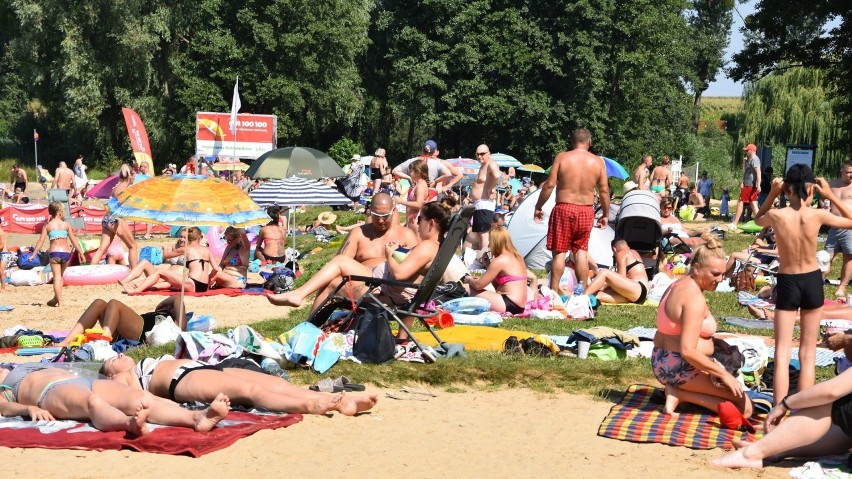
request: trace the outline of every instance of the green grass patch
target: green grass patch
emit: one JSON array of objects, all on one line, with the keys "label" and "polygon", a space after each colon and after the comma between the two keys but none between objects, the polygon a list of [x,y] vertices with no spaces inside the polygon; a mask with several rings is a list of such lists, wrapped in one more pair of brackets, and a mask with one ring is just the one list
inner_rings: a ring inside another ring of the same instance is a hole
[{"label": "green grass patch", "polygon": [[[466,359],[453,358],[439,361],[434,364],[413,364],[396,361],[386,365],[360,365],[346,361],[338,363],[329,374],[334,376],[345,375],[356,381],[391,388],[411,383],[421,383],[450,392],[497,389],[507,387],[521,387],[543,392],[573,392],[604,398],[619,397],[627,385],[635,383],[657,384],[647,359],[627,359],[618,361],[582,360],[571,357],[552,357],[508,356],[498,352],[468,351]],[[532,334],[568,335],[576,329],[601,325],[623,330],[637,326],[656,327],[656,306],[602,306],[595,320],[582,322],[521,319],[506,319],[501,328],[526,331]],[[299,235],[296,248],[304,251],[321,245],[323,249],[299,262],[303,272],[300,284],[334,256],[343,237],[324,245],[317,244],[311,235]],[[308,307],[303,307],[279,318],[251,323],[251,327],[272,340],[308,318]],[[748,316],[747,310],[739,306],[733,293],[708,292],[705,296],[712,312],[718,318],[726,316]],[[728,233],[724,242],[727,252],[742,250],[753,241],[753,234]],[[135,359],[174,352],[174,344],[158,347],[144,347],[129,352]],[[289,371],[295,384],[313,384],[320,376],[308,368]],[[719,330],[752,335],[772,336],[772,330],[747,330],[728,325],[719,319]],[[364,216],[351,212],[338,212],[338,224],[353,224]],[[314,220],[323,209],[310,207],[306,212],[298,215],[298,225]],[[817,368],[818,381],[834,376],[830,368]],[[832,278],[839,273],[835,269]]]}]

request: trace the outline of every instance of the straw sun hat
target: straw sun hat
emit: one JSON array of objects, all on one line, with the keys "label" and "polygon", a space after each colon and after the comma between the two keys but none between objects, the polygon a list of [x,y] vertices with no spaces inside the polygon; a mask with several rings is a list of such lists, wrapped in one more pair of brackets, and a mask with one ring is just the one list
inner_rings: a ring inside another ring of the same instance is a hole
[{"label": "straw sun hat", "polygon": [[331,225],[336,221],[337,217],[334,213],[330,212],[324,212],[318,215],[318,220],[321,224],[326,225]]}]

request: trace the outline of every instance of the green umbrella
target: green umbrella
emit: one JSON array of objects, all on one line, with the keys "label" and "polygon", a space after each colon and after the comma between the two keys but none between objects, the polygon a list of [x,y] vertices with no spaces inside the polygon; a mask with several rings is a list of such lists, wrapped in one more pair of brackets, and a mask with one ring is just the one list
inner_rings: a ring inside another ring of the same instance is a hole
[{"label": "green umbrella", "polygon": [[312,148],[302,147],[287,147],[268,151],[254,161],[245,174],[254,179],[260,178],[265,179],[283,179],[293,177],[308,179],[332,178],[345,176],[344,172],[336,162],[325,153]]}]

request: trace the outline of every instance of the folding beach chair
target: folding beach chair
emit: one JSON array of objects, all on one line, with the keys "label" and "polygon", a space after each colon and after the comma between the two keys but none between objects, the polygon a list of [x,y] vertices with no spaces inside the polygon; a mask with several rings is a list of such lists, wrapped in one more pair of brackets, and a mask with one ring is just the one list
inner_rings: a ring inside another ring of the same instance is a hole
[{"label": "folding beach chair", "polygon": [[85,228],[84,218],[71,217],[70,202],[67,190],[61,189],[50,189],[48,192],[48,204],[54,201],[57,201],[64,204],[65,210],[65,217],[72,229],[77,230]]},{"label": "folding beach chair", "polygon": [[[356,317],[366,309],[377,308],[388,312],[388,319],[397,322],[400,329],[406,332],[411,340],[424,352],[423,347],[411,333],[408,327],[402,322],[403,318],[412,317],[418,320],[431,334],[439,344],[446,349],[446,345],[426,320],[434,317],[439,313],[434,309],[427,307],[441,281],[442,277],[458,247],[462,242],[467,232],[474,209],[474,206],[467,205],[451,218],[447,233],[430,267],[419,284],[385,279],[361,276],[344,277],[341,283],[320,307],[319,306],[307,321],[319,327],[327,321],[333,312],[343,310],[348,312],[342,317],[343,321]],[[386,305],[372,292],[382,285],[418,288],[410,302],[399,307]],[[368,292],[358,300],[354,300],[345,294],[347,286],[350,282],[359,282],[368,286]]]}]

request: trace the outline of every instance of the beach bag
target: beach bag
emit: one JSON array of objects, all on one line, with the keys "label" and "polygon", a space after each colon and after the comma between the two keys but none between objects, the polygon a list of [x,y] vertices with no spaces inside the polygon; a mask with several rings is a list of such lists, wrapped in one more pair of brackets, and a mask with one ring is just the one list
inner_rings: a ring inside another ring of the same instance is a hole
[{"label": "beach bag", "polygon": [[18,265],[19,269],[28,270],[38,267],[47,265],[49,261],[49,257],[48,253],[43,251],[38,253],[34,259],[30,260],[31,250],[27,250],[29,251],[18,253]]},{"label": "beach bag", "polygon": [[[741,369],[745,363],[745,357],[741,352],[738,346],[732,345],[724,340],[719,338],[713,337],[714,352],[711,356],[711,359],[723,366],[728,373],[735,377],[738,377]],[[720,388],[726,388],[723,382],[715,376],[711,375],[711,380],[713,384]]]},{"label": "beach bag", "polygon": [[594,318],[594,312],[589,295],[580,294],[571,296],[565,305],[565,309],[572,320],[582,320]]},{"label": "beach bag", "polygon": [[295,283],[293,273],[288,268],[287,272],[277,273],[272,274],[263,284],[263,288],[278,294],[290,291],[294,288]]},{"label": "beach bag", "polygon": [[395,346],[395,341],[389,325],[388,311],[378,308],[367,308],[360,316],[355,327],[355,337],[353,349],[353,356],[363,363],[372,363],[377,364],[389,362],[394,358]]},{"label": "beach bag", "polygon": [[748,270],[749,268],[747,267],[742,270],[736,273],[734,280],[734,286],[736,291],[744,291],[751,292],[756,290],[755,282],[754,273]]},{"label": "beach bag", "polygon": [[166,344],[176,340],[181,333],[181,329],[170,316],[158,314],[155,317],[155,324],[151,331],[145,333],[147,344],[156,346]]}]

